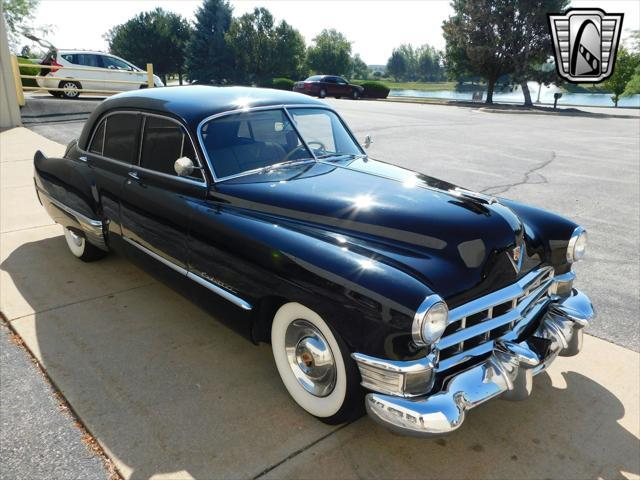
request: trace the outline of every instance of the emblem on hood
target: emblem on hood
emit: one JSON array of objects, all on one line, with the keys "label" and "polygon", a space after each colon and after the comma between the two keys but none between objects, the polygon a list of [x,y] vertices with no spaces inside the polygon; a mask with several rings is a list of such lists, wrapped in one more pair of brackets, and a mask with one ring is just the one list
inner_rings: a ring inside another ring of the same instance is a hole
[{"label": "emblem on hood", "polygon": [[511,250],[507,251],[507,255],[513,266],[516,272],[519,273],[521,269],[524,256],[524,244],[517,245]]}]

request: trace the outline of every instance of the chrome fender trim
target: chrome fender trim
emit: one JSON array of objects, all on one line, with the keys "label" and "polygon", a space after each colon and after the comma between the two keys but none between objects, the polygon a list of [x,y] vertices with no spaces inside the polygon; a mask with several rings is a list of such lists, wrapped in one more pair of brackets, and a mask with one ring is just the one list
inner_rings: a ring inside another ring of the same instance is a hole
[{"label": "chrome fender trim", "polygon": [[[373,420],[400,434],[425,437],[445,434],[456,430],[463,423],[467,410],[498,396],[506,400],[523,400],[532,392],[533,376],[543,371],[559,355],[574,355],[580,351],[584,326],[596,315],[587,296],[574,289],[570,296],[559,299],[550,306],[535,333],[530,337],[519,343],[501,340],[497,341],[490,357],[481,363],[454,376],[440,392],[418,398],[406,398],[378,393],[368,393],[365,402],[367,411]],[[548,348],[542,350],[535,344],[542,339],[547,339]]]},{"label": "chrome fender trim", "polygon": [[45,206],[54,221],[53,214],[48,208],[54,208],[73,218],[80,226],[86,237],[87,241],[101,250],[108,251],[108,247],[106,242],[105,227],[105,223],[99,220],[93,219],[69,207],[53,197],[48,193],[36,186],[38,195],[44,196],[45,201],[49,203],[49,207]]}]

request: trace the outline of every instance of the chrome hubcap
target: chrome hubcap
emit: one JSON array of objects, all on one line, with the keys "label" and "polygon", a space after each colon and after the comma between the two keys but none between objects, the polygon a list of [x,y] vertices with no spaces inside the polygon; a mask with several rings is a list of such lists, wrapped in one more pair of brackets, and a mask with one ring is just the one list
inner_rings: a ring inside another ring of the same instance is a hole
[{"label": "chrome hubcap", "polygon": [[285,338],[285,347],[289,365],[297,380],[304,389],[315,396],[324,397],[328,395],[333,391],[336,381],[336,367],[333,354],[328,343],[322,334],[314,325],[304,320],[296,320],[287,327]]},{"label": "chrome hubcap", "polygon": [[65,91],[66,95],[73,96],[77,95],[78,91],[77,85],[73,83],[65,83],[63,87]]},{"label": "chrome hubcap", "polygon": [[84,241],[83,237],[77,234],[72,230],[68,228],[69,235],[72,241],[76,246],[81,247]]}]

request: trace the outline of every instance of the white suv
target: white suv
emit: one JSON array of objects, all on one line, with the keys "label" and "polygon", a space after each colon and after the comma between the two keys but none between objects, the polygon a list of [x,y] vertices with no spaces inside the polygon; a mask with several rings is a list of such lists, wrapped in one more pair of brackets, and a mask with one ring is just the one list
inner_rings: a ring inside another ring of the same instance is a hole
[{"label": "white suv", "polygon": [[[88,91],[101,91],[105,90],[124,91],[147,87],[147,73],[134,65],[117,56],[98,51],[66,50],[59,49],[50,51],[40,64],[61,67],[56,69],[42,68],[36,80],[39,86],[45,89],[58,88],[65,89],[61,91],[49,90],[52,95],[68,98],[77,98],[83,90]],[[165,86],[160,78],[154,74],[154,87],[160,87]],[[81,70],[70,69],[69,67],[81,67]],[[123,81],[137,82],[135,83],[119,83]],[[104,93],[96,92],[96,96]]]}]

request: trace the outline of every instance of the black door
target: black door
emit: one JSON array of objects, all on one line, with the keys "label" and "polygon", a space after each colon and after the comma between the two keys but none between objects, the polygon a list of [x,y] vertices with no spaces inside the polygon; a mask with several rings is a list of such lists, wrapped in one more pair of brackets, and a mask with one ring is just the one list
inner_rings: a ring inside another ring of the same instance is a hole
[{"label": "black door", "polygon": [[133,163],[137,158],[139,134],[141,118],[141,114],[130,112],[121,112],[108,115],[98,124],[93,133],[86,157],[81,157],[81,160],[85,160],[92,170],[95,183],[92,188],[96,203],[102,208],[101,215],[108,225],[110,235],[121,235],[120,202],[124,183]]},{"label": "black door", "polygon": [[196,166],[200,165],[190,138],[183,127],[173,119],[144,115],[139,163],[131,167],[124,185],[121,207],[123,237],[129,242],[160,259],[186,270],[188,257],[187,240],[190,219],[193,211],[206,195],[206,184],[201,170],[195,169],[190,176],[179,177],[174,169],[174,163],[178,158],[189,157]]}]

